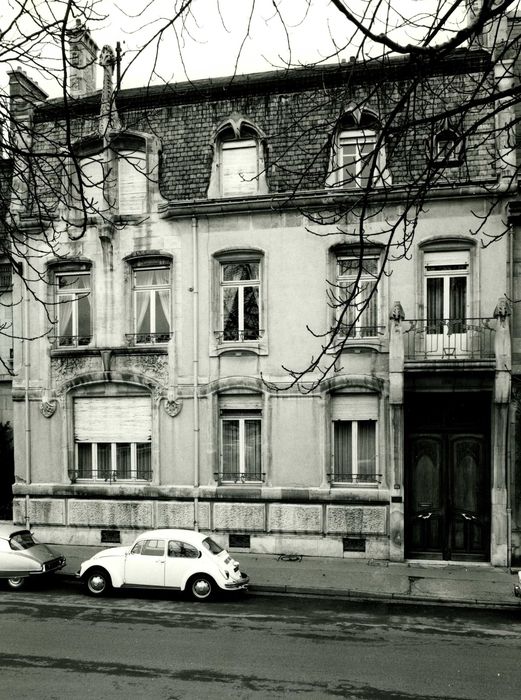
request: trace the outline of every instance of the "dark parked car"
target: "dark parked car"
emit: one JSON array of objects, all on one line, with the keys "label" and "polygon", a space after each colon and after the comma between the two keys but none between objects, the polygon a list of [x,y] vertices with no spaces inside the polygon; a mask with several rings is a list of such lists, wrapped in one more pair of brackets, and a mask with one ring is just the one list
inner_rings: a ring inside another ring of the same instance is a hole
[{"label": "dark parked car", "polygon": [[63,568],[66,563],[65,557],[54,551],[46,545],[37,542],[30,531],[13,525],[0,525],[0,579],[6,579],[9,587],[13,589],[19,589],[23,587],[30,576],[39,575],[49,575]]}]

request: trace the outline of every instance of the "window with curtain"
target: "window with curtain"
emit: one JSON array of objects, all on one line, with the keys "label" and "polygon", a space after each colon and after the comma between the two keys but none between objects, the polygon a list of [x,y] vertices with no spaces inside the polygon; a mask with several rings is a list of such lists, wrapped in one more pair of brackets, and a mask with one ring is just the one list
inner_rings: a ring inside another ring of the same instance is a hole
[{"label": "window with curtain", "polygon": [[162,265],[138,266],[134,267],[132,272],[133,286],[134,320],[134,339],[136,344],[168,343],[170,336],[171,298],[171,264],[160,264]]},{"label": "window with curtain", "polygon": [[232,342],[258,340],[261,334],[260,325],[261,310],[260,306],[261,266],[260,261],[238,259],[234,261],[224,261],[220,263],[220,289],[221,321],[220,336],[223,342]]},{"label": "window with curtain", "polygon": [[330,184],[347,189],[353,189],[380,186],[384,183],[385,158],[385,149],[380,145],[377,149],[378,135],[380,126],[376,118],[368,112],[357,113],[356,111],[345,115],[340,124],[333,142],[332,165],[332,171],[328,179]]},{"label": "window with curtain", "polygon": [[64,347],[89,345],[91,338],[91,297],[90,270],[78,270],[77,271],[57,272],[54,277],[56,310],[57,340],[58,345]]},{"label": "window with curtain", "polygon": [[378,295],[379,255],[373,255],[350,255],[337,257],[337,286],[333,293],[337,320],[340,324],[344,334],[351,338],[362,338],[378,336]]},{"label": "window with curtain", "polygon": [[76,463],[74,472],[77,479],[99,480],[103,481],[140,480],[149,481],[152,477],[151,452],[151,402],[149,397],[97,397],[74,399],[74,432]]},{"label": "window with curtain", "polygon": [[262,414],[260,410],[253,409],[249,410],[222,409],[220,418],[221,426],[221,459],[220,480],[224,482],[241,482],[262,481],[261,439],[262,419]]},{"label": "window with curtain", "polygon": [[355,483],[364,482],[377,482],[376,465],[376,420],[355,420],[351,421],[337,420],[334,423],[334,481]]},{"label": "window with curtain", "polygon": [[425,252],[424,257],[425,295],[427,335],[444,335],[461,334],[466,332],[468,285],[470,258],[468,250],[448,252]]}]

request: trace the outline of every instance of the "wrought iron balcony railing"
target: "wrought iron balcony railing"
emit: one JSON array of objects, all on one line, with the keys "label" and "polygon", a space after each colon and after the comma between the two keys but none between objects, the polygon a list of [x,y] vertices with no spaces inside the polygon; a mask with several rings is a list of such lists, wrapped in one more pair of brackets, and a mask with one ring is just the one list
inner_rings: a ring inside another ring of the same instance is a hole
[{"label": "wrought iron balcony railing", "polygon": [[54,345],[61,348],[66,347],[84,347],[89,345],[92,339],[92,335],[55,335],[49,337],[50,342]]},{"label": "wrought iron balcony railing", "polygon": [[339,330],[339,336],[343,338],[347,337],[349,339],[357,340],[364,339],[368,340],[380,337],[385,335],[385,327],[376,325],[368,326],[358,326],[342,325]]},{"label": "wrought iron balcony railing", "polygon": [[127,470],[98,470],[97,473],[90,469],[73,469],[68,472],[71,482],[75,483],[78,479],[96,482],[114,483],[118,481],[152,481],[152,470],[147,469]]},{"label": "wrought iron balcony railing", "polygon": [[469,318],[465,319],[441,319],[437,320],[415,319],[407,319],[403,322],[404,326],[404,350],[405,360],[428,361],[440,361],[457,360],[462,361],[491,360],[495,357],[494,338],[496,321],[491,318]]},{"label": "wrought iron balcony railing", "polygon": [[335,472],[327,474],[328,481],[331,483],[343,483],[356,484],[365,483],[372,484],[381,483],[382,475],[373,473],[345,473]]},{"label": "wrought iron balcony railing", "polygon": [[173,335],[171,332],[166,333],[162,333],[148,333],[124,334],[128,345],[132,346],[141,345],[167,344]]},{"label": "wrought iron balcony railing", "polygon": [[228,330],[222,330],[214,331],[214,334],[219,344],[223,343],[244,342],[254,342],[259,340],[263,337],[264,329],[254,330],[228,329]]},{"label": "wrought iron balcony railing", "polygon": [[261,483],[265,481],[265,473],[261,472],[252,472],[248,473],[240,472],[218,472],[214,473],[215,480],[220,483]]}]

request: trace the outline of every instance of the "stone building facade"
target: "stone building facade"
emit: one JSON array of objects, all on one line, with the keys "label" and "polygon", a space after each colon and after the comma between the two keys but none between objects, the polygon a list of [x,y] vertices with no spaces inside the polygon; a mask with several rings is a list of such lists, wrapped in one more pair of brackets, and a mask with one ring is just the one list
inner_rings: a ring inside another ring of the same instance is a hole
[{"label": "stone building facade", "polygon": [[[129,541],[138,528],[183,527],[210,531],[230,549],[399,560],[406,558],[486,561],[503,566],[521,557],[517,406],[511,390],[512,360],[519,356],[515,323],[512,354],[510,301],[517,286],[515,196],[511,183],[515,152],[494,136],[493,108],[479,131],[463,139],[466,123],[425,126],[434,94],[450,112],[473,83],[484,91],[497,70],[513,80],[503,63],[491,71],[493,57],[485,49],[459,50],[413,82],[419,67],[408,58],[269,73],[114,92],[110,48],[100,52],[105,84],[100,92],[78,92],[69,106],[71,134],[67,132],[63,102],[42,97],[31,111],[34,147],[70,137],[75,158],[40,161],[46,185],[12,205],[20,230],[37,237],[51,219],[60,244],[42,258],[38,294],[54,311],[54,325],[33,298],[14,308],[15,321],[31,339],[15,343],[13,392],[16,470],[13,517],[55,542]],[[332,298],[354,289],[352,302],[332,341],[344,346],[334,371],[308,391],[316,372],[293,385],[285,368],[305,368],[338,321]],[[414,222],[414,236],[398,250],[388,243],[389,221],[401,221],[411,189],[427,181],[449,142],[450,157],[430,184],[425,206]],[[380,143],[378,126],[414,84],[414,121]],[[355,161],[367,145],[382,155],[374,159],[374,189],[361,238],[356,201],[368,172]],[[89,34],[78,28],[73,35],[72,81],[81,87],[82,51],[97,53]],[[488,216],[485,231],[473,236],[477,214],[488,212],[491,193],[499,203]],[[13,91],[29,80],[11,73]],[[481,245],[486,236],[499,238],[492,246]],[[508,214],[512,227],[501,236]]]}]

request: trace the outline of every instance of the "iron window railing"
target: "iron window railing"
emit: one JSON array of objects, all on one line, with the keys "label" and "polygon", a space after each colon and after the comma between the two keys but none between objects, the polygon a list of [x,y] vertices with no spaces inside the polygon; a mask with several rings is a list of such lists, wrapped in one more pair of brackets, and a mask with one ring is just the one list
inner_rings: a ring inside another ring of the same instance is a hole
[{"label": "iron window railing", "polygon": [[171,332],[163,332],[161,333],[145,333],[125,334],[127,344],[132,346],[139,345],[167,344],[174,334]]},{"label": "iron window railing", "polygon": [[89,345],[92,339],[92,336],[80,335],[55,335],[53,336],[49,336],[51,343],[59,347],[83,347]]},{"label": "iron window railing", "polygon": [[438,319],[434,320],[420,319],[407,319],[404,323],[404,352],[406,360],[476,360],[493,359],[495,354],[494,346],[495,320],[491,318],[469,318],[465,319]]},{"label": "iron window railing", "polygon": [[250,473],[228,472],[217,472],[213,474],[218,483],[243,483],[241,484],[250,483],[263,483],[265,480],[265,473],[263,472]]},{"label": "iron window railing", "polygon": [[349,483],[353,484],[364,483],[381,483],[382,474],[368,473],[343,473],[337,472],[335,473],[328,473],[327,476],[329,483]]},{"label": "iron window railing", "polygon": [[116,483],[118,481],[151,481],[153,474],[151,469],[123,470],[102,470],[98,469],[97,473],[91,469],[73,469],[68,472],[70,481],[74,483],[78,480],[90,480],[94,482]]}]

